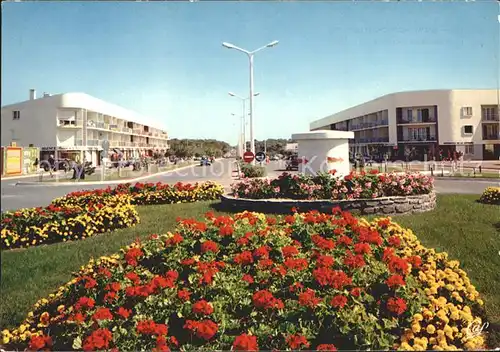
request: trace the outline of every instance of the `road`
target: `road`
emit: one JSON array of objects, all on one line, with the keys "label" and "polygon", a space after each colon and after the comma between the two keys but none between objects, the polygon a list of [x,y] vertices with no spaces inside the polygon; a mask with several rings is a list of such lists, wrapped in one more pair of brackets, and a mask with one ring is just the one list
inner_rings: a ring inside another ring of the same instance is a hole
[{"label": "road", "polygon": [[[74,191],[86,189],[97,189],[107,187],[107,185],[87,185],[55,186],[51,185],[17,186],[14,184],[19,181],[37,181],[36,177],[31,178],[1,180],[1,204],[3,210],[13,210],[26,207],[45,206],[53,199]],[[177,182],[191,183],[211,180],[220,183],[227,189],[236,180],[231,176],[234,159],[216,161],[211,167],[203,167],[195,165],[185,169],[174,171],[161,175],[155,175],[140,182],[159,182],[173,184]],[[488,186],[499,186],[499,181],[475,180],[435,180],[436,192],[444,193],[481,194],[484,189]],[[283,162],[272,162],[267,166],[268,172],[268,176],[275,177],[283,171]]]}]

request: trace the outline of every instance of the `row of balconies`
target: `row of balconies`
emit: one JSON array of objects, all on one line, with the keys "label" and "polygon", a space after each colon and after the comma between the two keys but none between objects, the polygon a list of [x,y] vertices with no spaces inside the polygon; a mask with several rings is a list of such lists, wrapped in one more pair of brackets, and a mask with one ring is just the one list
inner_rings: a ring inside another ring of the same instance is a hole
[{"label": "row of balconies", "polygon": [[425,142],[429,141],[433,142],[437,140],[435,135],[422,135],[424,136],[413,137],[415,136],[398,137],[398,141],[405,142]]},{"label": "row of balconies", "polygon": [[354,139],[354,143],[358,144],[359,143],[387,143],[389,142],[389,138],[387,137],[373,137],[369,138],[356,138]]},{"label": "row of balconies", "polygon": [[[95,122],[91,123],[88,123],[87,129],[103,129],[108,130],[114,132],[119,132],[144,136],[154,137],[161,138],[168,138],[168,135],[166,133],[154,132],[146,132],[141,129],[132,129],[125,127],[119,127],[115,125],[109,124],[102,122]],[[76,123],[71,124],[63,124],[61,123],[57,126],[64,128],[81,128],[82,126],[81,120]]]},{"label": "row of balconies", "polygon": [[405,124],[424,123],[435,123],[436,121],[437,120],[433,117],[429,117],[431,118],[413,119],[401,118],[397,120],[397,123],[400,124]]},{"label": "row of balconies", "polygon": [[349,128],[350,131],[362,129],[371,128],[382,126],[388,126],[388,120],[378,120],[380,121],[368,122],[360,123],[355,125],[353,124],[350,125]]},{"label": "row of balconies", "polygon": [[[144,143],[134,142],[114,141],[109,141],[110,145],[110,147],[138,147],[161,148],[168,148],[168,145],[163,143]],[[87,146],[101,146],[103,141],[101,140],[95,140],[89,139],[91,140],[87,140]],[[75,146],[83,146],[83,140],[79,139],[75,141]]]}]

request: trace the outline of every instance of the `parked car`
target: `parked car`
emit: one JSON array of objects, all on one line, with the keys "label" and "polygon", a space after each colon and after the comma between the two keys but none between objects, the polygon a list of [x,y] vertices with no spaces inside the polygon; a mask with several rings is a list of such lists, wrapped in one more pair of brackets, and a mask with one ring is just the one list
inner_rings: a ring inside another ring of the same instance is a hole
[{"label": "parked car", "polygon": [[287,159],[285,164],[286,168],[287,171],[296,170],[298,170],[299,164],[298,156],[296,155],[292,155],[294,156],[291,156]]},{"label": "parked car", "polygon": [[202,157],[200,161],[200,166],[210,166],[211,164],[210,160],[206,157]]}]

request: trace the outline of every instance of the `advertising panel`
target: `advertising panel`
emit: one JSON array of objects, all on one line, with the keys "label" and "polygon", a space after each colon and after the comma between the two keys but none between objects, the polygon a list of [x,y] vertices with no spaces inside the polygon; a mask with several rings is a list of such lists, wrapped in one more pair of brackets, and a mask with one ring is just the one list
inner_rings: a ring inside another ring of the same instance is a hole
[{"label": "advertising panel", "polygon": [[34,173],[38,170],[36,169],[39,167],[34,165],[37,158],[39,158],[39,148],[30,147],[28,148],[24,148],[23,153],[23,171],[26,173]]},{"label": "advertising panel", "polygon": [[6,174],[9,175],[14,175],[21,174],[22,172],[22,148],[16,147],[7,147],[6,150]]}]

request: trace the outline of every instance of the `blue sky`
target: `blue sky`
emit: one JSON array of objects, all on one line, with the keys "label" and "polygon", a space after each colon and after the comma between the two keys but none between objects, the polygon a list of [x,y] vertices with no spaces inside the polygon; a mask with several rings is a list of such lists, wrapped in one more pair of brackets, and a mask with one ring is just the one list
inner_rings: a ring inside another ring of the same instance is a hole
[{"label": "blue sky", "polygon": [[216,138],[236,143],[239,120],[230,113],[241,115],[241,100],[227,96],[229,90],[246,97],[249,93],[248,58],[242,53],[221,47],[224,40],[250,51],[277,39],[280,45],[255,54],[255,91],[262,94],[255,98],[255,138],[289,137],[292,133],[306,131],[310,122],[362,102],[394,91],[457,88],[497,88],[499,57],[498,5],[494,1],[470,2],[256,2],[72,2],[2,3],[2,105],[27,100],[29,88],[36,88],[38,93],[84,92],[160,120],[173,138]]}]

